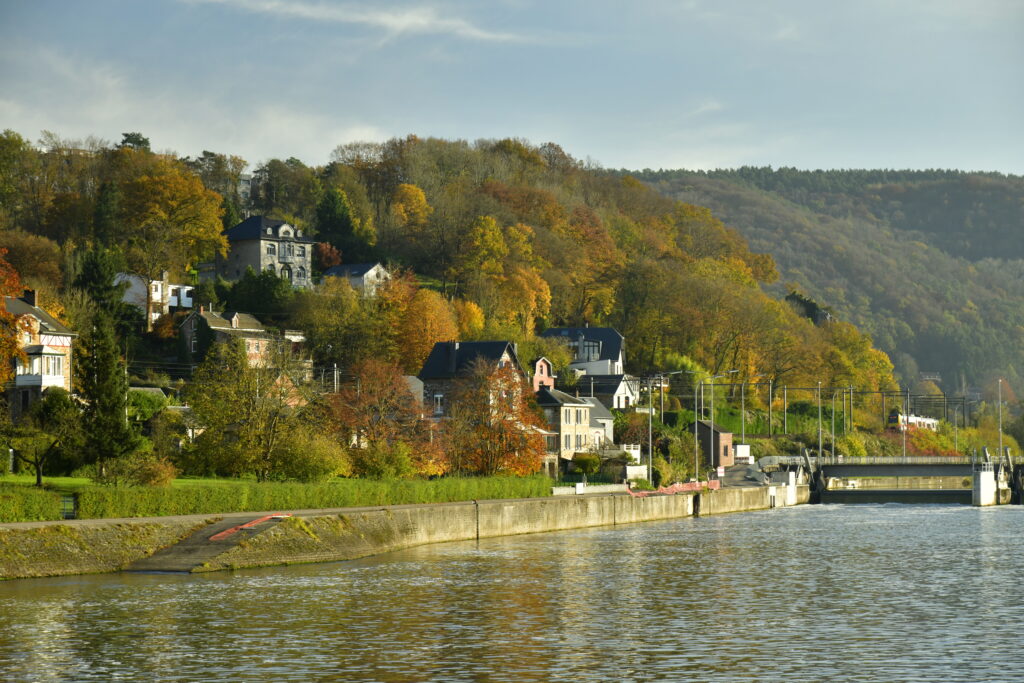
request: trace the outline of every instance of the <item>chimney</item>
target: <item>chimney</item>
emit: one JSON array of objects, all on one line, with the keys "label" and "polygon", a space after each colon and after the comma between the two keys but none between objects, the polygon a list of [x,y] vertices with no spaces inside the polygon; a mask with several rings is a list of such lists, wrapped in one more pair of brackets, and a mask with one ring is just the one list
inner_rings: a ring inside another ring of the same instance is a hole
[{"label": "chimney", "polygon": [[448,343],[449,352],[448,365],[449,374],[454,375],[456,370],[457,360],[457,353],[459,349],[459,341],[452,341]]},{"label": "chimney", "polygon": [[201,314],[205,313],[205,306],[201,304],[199,306],[199,313]]},{"label": "chimney", "polygon": [[31,306],[37,306],[37,294],[36,290],[30,289],[25,289],[23,295],[22,300]]}]

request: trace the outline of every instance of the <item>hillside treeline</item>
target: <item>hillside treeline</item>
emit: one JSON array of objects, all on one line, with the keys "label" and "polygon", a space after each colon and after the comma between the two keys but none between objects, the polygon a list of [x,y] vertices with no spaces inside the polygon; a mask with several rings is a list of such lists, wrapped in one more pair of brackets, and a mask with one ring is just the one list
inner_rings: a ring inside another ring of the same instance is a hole
[{"label": "hillside treeline", "polygon": [[[867,389],[893,386],[891,361],[847,321],[817,326],[764,287],[778,279],[776,262],[761,242],[752,249],[747,240],[700,203],[672,200],[638,181],[588,167],[552,143],[536,146],[512,139],[469,142],[413,138],[338,146],[325,166],[310,166],[295,158],[271,159],[254,167],[227,151],[186,158],[152,152],[145,137],[130,133],[117,145],[98,140],[72,141],[47,133],[37,145],[8,130],[0,139],[0,242],[25,282],[47,291],[56,308],[74,298],[74,254],[91,245],[122,252],[129,271],[152,274],[160,267],[182,278],[225,246],[218,230],[254,213],[289,220],[319,241],[315,266],[380,260],[408,276],[398,278],[400,290],[369,304],[333,288],[331,306],[318,305],[315,293],[284,301],[275,311],[276,323],[308,329],[319,361],[359,362],[368,354],[412,369],[433,341],[445,338],[515,340],[536,351],[536,331],[554,325],[610,325],[624,333],[629,371],[691,369],[713,374],[736,369],[736,380],[758,376],[791,385],[855,386]],[[419,292],[428,292],[430,315],[444,323],[416,325],[415,316],[395,315],[395,308],[408,307]]]},{"label": "hillside treeline", "polygon": [[746,167],[735,170],[703,172],[677,171],[646,171],[637,175],[671,198],[705,205],[747,238],[753,249],[772,254],[782,274],[774,292],[795,288],[871,334],[877,344],[891,356],[902,379],[913,382],[921,372],[942,374],[942,389],[951,394],[977,385],[994,399],[996,378],[1002,377],[1019,388],[1024,366],[1024,177],[952,171],[895,171],[881,170],[813,171]]}]

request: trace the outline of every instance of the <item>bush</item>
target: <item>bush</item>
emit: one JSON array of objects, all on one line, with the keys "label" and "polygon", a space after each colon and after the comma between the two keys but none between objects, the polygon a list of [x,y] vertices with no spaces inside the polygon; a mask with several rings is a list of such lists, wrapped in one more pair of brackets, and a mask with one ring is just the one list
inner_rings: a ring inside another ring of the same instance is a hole
[{"label": "bush", "polygon": [[0,486],[0,522],[42,521],[62,519],[61,512],[61,495],[53,491],[25,486]]},{"label": "bush", "polygon": [[340,476],[346,476],[352,474],[352,463],[348,455],[335,439],[323,434],[313,434],[303,430],[287,443],[281,466],[279,468],[282,477],[303,482],[319,482]]},{"label": "bush", "polygon": [[572,462],[574,470],[586,476],[596,474],[599,470],[601,466],[601,461],[599,455],[592,453],[578,453],[574,455]]},{"label": "bush", "polygon": [[389,444],[384,442],[370,443],[366,448],[351,448],[350,453],[354,472],[359,476],[375,479],[390,479],[412,477],[415,473],[411,456],[412,450],[407,444],[400,442]]}]

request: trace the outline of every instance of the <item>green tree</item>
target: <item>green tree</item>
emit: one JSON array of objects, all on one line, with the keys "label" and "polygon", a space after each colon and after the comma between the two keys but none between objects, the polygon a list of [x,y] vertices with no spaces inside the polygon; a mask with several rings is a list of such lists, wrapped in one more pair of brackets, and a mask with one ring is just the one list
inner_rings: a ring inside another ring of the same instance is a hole
[{"label": "green tree", "polygon": [[114,330],[113,317],[106,311],[100,308],[94,317],[92,329],[83,337],[84,357],[80,359],[77,365],[82,398],[86,404],[83,423],[87,456],[89,461],[97,464],[97,476],[100,481],[107,481],[107,466],[117,460],[128,456],[136,450],[141,440],[127,420],[127,398],[128,388],[126,367],[118,351]]},{"label": "green tree", "polygon": [[372,226],[368,228],[355,214],[344,191],[337,188],[329,188],[324,193],[316,208],[316,223],[319,236],[340,250],[345,263],[355,263],[369,259],[372,254],[372,247],[375,242]]},{"label": "green tree", "polygon": [[306,427],[300,409],[312,398],[310,386],[303,381],[303,369],[285,344],[273,345],[266,363],[256,367],[250,366],[242,340],[229,343],[214,343],[185,393],[196,422],[204,430],[194,443],[195,456],[203,470],[234,476],[253,474],[260,482],[287,476],[288,459],[294,455],[293,445]]},{"label": "green tree", "polygon": [[147,152],[151,151],[150,140],[138,132],[127,132],[122,134],[122,140],[118,147],[121,148],[130,148]]}]

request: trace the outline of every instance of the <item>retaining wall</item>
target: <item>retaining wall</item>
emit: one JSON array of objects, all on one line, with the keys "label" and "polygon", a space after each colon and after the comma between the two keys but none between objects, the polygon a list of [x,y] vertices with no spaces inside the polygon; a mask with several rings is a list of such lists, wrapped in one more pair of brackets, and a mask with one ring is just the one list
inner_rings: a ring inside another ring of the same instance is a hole
[{"label": "retaining wall", "polygon": [[[459,503],[345,509],[341,511],[303,511],[242,542],[194,570],[203,571],[297,563],[349,560],[425,544],[689,517],[695,513],[695,494],[637,497],[626,495],[601,494],[529,499],[472,501]],[[0,530],[0,577],[5,578],[116,571],[186,537],[196,528],[196,523],[151,520],[137,524],[91,522],[88,527],[73,527],[60,523],[32,529]],[[785,486],[742,489],[732,488],[700,493],[699,514],[704,515],[764,509],[788,504]],[[53,537],[71,536],[77,540],[63,544],[59,553],[50,553]],[[810,498],[807,485],[796,488],[796,502],[804,503]]]}]

